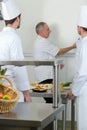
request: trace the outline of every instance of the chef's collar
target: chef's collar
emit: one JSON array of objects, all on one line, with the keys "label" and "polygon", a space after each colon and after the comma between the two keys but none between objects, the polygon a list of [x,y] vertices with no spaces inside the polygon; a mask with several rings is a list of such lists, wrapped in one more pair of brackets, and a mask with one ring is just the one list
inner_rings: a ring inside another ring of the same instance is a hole
[{"label": "chef's collar", "polygon": [[37,35],[38,39],[42,39],[44,40],[48,39],[43,37],[39,35],[38,36]]},{"label": "chef's collar", "polygon": [[10,31],[16,32],[14,28],[10,27],[5,27],[4,26],[3,31],[7,31],[12,30]]}]

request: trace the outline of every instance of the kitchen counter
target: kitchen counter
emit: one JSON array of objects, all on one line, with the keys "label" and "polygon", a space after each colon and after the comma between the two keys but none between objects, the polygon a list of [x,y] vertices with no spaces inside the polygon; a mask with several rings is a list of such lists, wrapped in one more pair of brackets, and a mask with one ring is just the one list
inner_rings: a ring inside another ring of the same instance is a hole
[{"label": "kitchen counter", "polygon": [[52,104],[40,103],[18,103],[14,109],[10,112],[8,113],[0,114],[0,129],[9,127],[10,128],[17,128],[15,127],[22,128],[20,127],[25,128],[23,127],[28,128],[32,128],[30,129],[36,128],[33,130],[41,130],[54,121],[54,120],[58,118],[58,115],[59,113],[64,111],[64,106],[63,104],[59,105],[59,107],[58,108],[54,108],[53,109]]},{"label": "kitchen counter", "polygon": [[[43,93],[39,92],[33,92],[31,89],[30,92],[31,97],[43,97],[52,98],[53,96],[53,94],[50,89],[50,92],[49,90],[46,92],[41,92]],[[76,100],[71,100],[71,130],[75,130],[75,103],[74,105],[75,101]],[[66,122],[67,109],[67,105],[69,100],[65,98],[65,94],[66,95],[68,90],[64,90],[66,91],[62,91],[60,95],[61,95],[62,102],[65,106],[65,113],[64,114],[66,115],[63,115],[65,119],[64,119]],[[66,127],[66,123],[65,126]],[[58,97],[59,97],[59,96],[58,95]],[[65,129],[66,129],[67,128],[65,128]]]}]

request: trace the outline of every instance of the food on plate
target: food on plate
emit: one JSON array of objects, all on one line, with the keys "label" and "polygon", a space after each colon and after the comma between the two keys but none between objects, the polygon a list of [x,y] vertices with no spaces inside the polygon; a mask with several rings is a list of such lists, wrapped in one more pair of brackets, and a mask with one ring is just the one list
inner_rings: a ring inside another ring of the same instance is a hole
[{"label": "food on plate", "polygon": [[52,89],[53,88],[53,84],[43,84],[43,88],[48,89]]},{"label": "food on plate", "polygon": [[38,85],[38,83],[32,83],[29,85],[34,86]]},{"label": "food on plate", "polygon": [[53,85],[54,84],[44,84],[34,83],[29,84],[31,85],[31,89],[37,88],[38,86],[44,89],[52,89]]},{"label": "food on plate", "polygon": [[72,83],[73,82],[61,82],[59,85],[59,87],[65,90],[65,89],[69,89]]},{"label": "food on plate", "polygon": [[38,92],[46,92],[48,90],[44,88],[39,85],[37,85],[36,88],[33,89],[33,91]]},{"label": "food on plate", "polygon": [[37,85],[35,89],[41,91],[45,89],[39,85]]},{"label": "food on plate", "polygon": [[69,85],[73,82],[61,82],[60,85],[64,87],[71,86]]}]

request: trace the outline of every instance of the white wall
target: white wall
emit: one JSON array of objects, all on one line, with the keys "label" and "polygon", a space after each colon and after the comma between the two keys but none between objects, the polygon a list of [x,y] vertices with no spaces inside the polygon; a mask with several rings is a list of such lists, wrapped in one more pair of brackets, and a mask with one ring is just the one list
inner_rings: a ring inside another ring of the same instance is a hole
[{"label": "white wall", "polygon": [[20,32],[21,37],[22,37],[24,52],[31,52],[32,46],[34,41],[36,37],[35,28],[35,26],[38,22],[43,21],[47,22],[50,27],[52,31],[50,38],[51,40],[57,44],[58,44],[59,47],[64,47],[68,45],[69,45],[76,40],[78,36],[76,28],[78,15],[79,13],[80,6],[84,4],[87,4],[87,1],[85,0],[66,0],[68,1],[60,0],[28,0],[24,1],[20,0],[16,0],[21,9],[22,13],[22,24]]},{"label": "white wall", "polygon": [[32,0],[26,0],[25,2],[21,0],[16,0],[21,9],[22,13],[22,23],[21,27],[20,32],[19,32],[22,38],[23,45],[24,51],[25,52],[31,52],[34,41],[36,37],[35,28],[35,26],[38,22],[43,21],[47,22],[50,27],[52,31],[50,38],[53,42],[54,42],[60,47],[64,47],[68,45],[69,45],[76,40],[78,36],[76,28],[78,15],[79,13],[80,6],[84,4],[87,4],[87,1],[85,0],[66,0],[68,1],[60,0],[36,0],[38,1]]},{"label": "white wall", "polygon": [[[60,0],[25,0],[16,0],[17,3],[20,8],[21,12],[22,12],[22,16],[21,27],[19,31],[19,33],[22,39],[23,48],[24,52],[31,52],[32,46],[36,36],[35,30],[35,26],[38,22],[43,21],[47,22],[50,27],[52,31],[50,38],[51,40],[57,44],[58,44],[59,47],[64,47],[68,45],[69,45],[76,40],[78,36],[76,28],[77,20],[79,12],[80,6],[84,4],[87,4],[87,0],[66,0],[68,1]],[[4,23],[0,22],[0,31],[2,28],[3,24]]]}]

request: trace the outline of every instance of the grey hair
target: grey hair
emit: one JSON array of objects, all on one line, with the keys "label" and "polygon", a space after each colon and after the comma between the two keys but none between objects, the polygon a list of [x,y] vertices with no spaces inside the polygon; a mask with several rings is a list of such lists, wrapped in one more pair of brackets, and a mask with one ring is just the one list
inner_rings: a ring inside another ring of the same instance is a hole
[{"label": "grey hair", "polygon": [[36,29],[35,27],[36,31],[36,33],[39,34],[39,31],[43,29],[43,28],[46,23],[44,22],[40,22],[36,25]]}]

